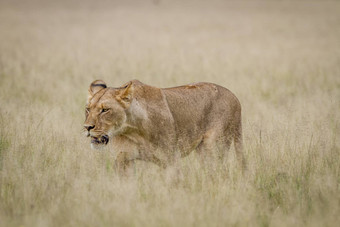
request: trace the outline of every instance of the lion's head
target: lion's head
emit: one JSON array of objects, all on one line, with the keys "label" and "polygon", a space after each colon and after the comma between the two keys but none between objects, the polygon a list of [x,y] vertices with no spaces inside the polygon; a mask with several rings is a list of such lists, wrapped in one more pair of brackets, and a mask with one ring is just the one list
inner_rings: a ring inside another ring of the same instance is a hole
[{"label": "lion's head", "polygon": [[126,111],[131,101],[133,90],[131,82],[120,88],[113,88],[107,87],[105,82],[101,80],[97,80],[92,82],[89,88],[89,94],[86,106],[84,127],[87,132],[87,136],[91,138],[91,146],[95,149],[107,144],[112,137],[124,131],[125,125],[127,118]]}]

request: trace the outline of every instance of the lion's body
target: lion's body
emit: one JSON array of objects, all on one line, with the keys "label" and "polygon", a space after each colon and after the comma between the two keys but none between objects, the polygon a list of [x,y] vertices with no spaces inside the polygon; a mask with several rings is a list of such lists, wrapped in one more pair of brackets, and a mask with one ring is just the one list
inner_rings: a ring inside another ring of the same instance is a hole
[{"label": "lion's body", "polygon": [[[234,140],[237,156],[244,168],[245,163],[242,152],[242,140],[241,107],[237,98],[226,88],[210,83],[199,83],[183,86],[163,89],[150,86],[135,80],[122,88],[103,88],[92,96],[88,103],[88,108],[102,108],[103,104],[110,108],[112,117],[106,116],[100,122],[101,113],[95,111],[87,117],[85,124],[94,126],[110,136],[111,146],[118,152],[117,165],[124,168],[135,159],[149,161],[164,167],[172,163],[179,157],[183,157],[196,149],[201,156],[215,152],[218,156],[223,156],[224,152],[229,149],[232,140]],[[93,134],[97,139],[100,134]],[[125,114],[125,117],[115,117]]]}]

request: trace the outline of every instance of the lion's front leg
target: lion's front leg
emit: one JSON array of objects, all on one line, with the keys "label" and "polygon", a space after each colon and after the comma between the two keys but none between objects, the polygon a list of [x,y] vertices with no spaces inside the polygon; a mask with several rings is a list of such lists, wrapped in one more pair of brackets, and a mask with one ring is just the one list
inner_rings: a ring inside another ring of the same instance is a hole
[{"label": "lion's front leg", "polygon": [[120,152],[117,156],[115,163],[116,170],[120,176],[128,176],[133,175],[134,171],[135,161],[136,158],[134,154],[133,153],[125,152]]}]

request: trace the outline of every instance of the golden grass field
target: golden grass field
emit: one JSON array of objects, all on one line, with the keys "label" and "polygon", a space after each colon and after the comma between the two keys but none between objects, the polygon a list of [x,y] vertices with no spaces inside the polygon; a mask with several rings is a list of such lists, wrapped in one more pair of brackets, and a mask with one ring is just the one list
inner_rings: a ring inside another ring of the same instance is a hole
[{"label": "golden grass field", "polygon": [[[340,221],[340,1],[192,1],[83,1],[1,1],[0,6],[0,226],[338,226]],[[137,162],[134,176],[121,180],[114,171],[113,152],[108,150],[91,150],[89,142],[82,131],[88,86],[95,78],[117,87],[134,78],[153,86],[166,87],[201,81],[213,82],[228,88],[236,94],[243,106],[243,126],[248,172],[243,176],[235,164],[234,149],[229,152],[228,159],[222,164],[216,163],[214,174],[209,174],[198,162],[194,153],[178,163],[179,175],[172,175],[150,163]]]}]

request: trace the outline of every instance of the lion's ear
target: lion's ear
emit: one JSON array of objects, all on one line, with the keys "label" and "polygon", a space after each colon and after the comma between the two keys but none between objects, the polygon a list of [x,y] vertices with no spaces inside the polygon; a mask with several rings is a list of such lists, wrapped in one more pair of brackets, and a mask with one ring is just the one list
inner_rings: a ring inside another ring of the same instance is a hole
[{"label": "lion's ear", "polygon": [[134,91],[134,87],[132,82],[129,82],[129,83],[125,85],[121,91],[120,91],[116,97],[117,100],[121,102],[128,103],[130,103],[133,97]]},{"label": "lion's ear", "polygon": [[91,83],[88,92],[89,90],[88,102],[94,95],[95,94],[101,90],[105,88],[107,88],[106,83],[104,81],[100,80],[96,80]]}]

